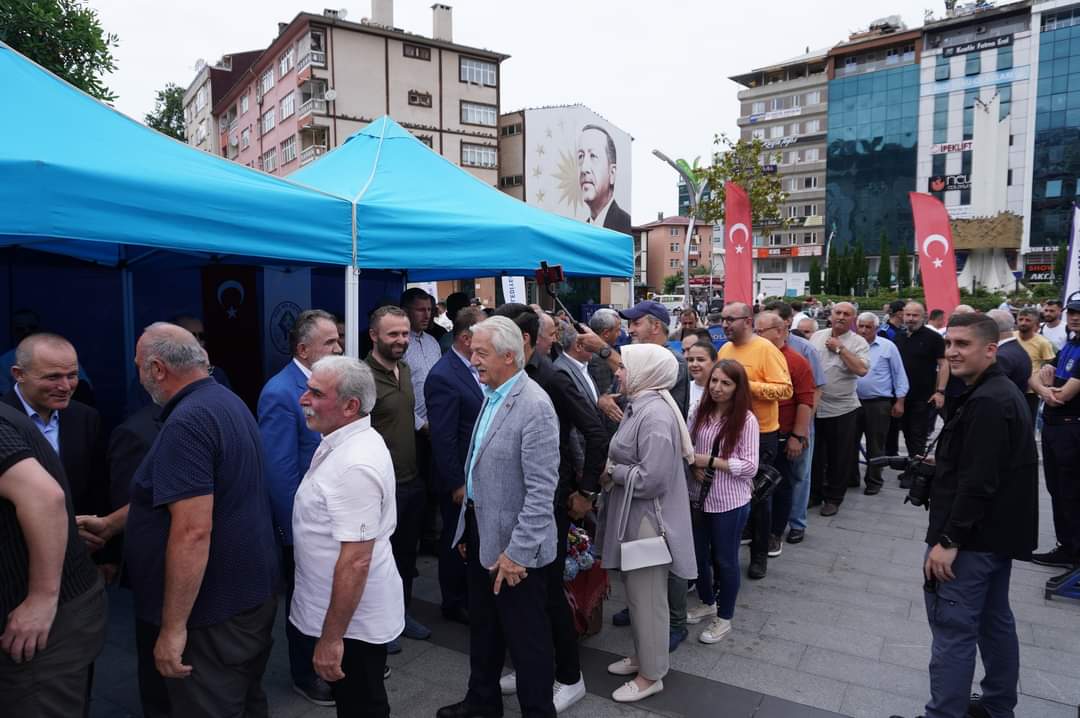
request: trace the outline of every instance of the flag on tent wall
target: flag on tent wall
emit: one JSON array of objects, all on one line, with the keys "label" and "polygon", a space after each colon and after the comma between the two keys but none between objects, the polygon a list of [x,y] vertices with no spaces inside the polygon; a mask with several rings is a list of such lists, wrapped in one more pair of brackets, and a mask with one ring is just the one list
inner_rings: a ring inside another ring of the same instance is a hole
[{"label": "flag on tent wall", "polygon": [[914,218],[916,245],[928,312],[937,309],[943,310],[948,318],[959,303],[959,290],[957,280],[956,261],[948,212],[941,201],[928,194],[910,191],[909,195]]},{"label": "flag on tent wall", "polygon": [[752,260],[752,226],[750,201],[744,189],[734,182],[725,182],[725,280],[724,297],[725,303],[740,302],[752,305],[754,300]]},{"label": "flag on tent wall", "polygon": [[1073,218],[1065,269],[1063,302],[1080,300],[1080,206],[1074,204]]}]

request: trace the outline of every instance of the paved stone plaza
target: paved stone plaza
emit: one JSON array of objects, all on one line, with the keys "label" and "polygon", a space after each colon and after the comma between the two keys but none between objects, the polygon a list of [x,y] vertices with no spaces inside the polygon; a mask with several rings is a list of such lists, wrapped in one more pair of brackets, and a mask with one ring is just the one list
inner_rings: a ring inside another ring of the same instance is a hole
[{"label": "paved stone plaza", "polygon": [[[565,715],[572,717],[643,716],[712,716],[761,718],[847,716],[882,718],[895,714],[908,718],[920,714],[928,693],[927,667],[930,637],[923,606],[921,568],[926,513],[902,503],[903,495],[890,471],[884,492],[871,498],[852,490],[838,515],[826,520],[812,511],[806,542],[785,548],[782,556],[771,560],[766,580],[742,583],[732,634],[721,643],[709,647],[695,640],[703,626],[692,626],[690,638],[673,655],[665,692],[632,706],[615,705],[608,696],[622,681],[605,673],[606,664],[632,649],[630,629],[612,627],[609,615],[623,607],[621,585],[614,581],[602,633],[583,642],[582,659],[589,695]],[[1024,718],[1075,718],[1080,700],[1080,603],[1043,599],[1043,583],[1058,571],[1020,563],[1014,565],[1011,594],[1021,642],[1021,699],[1015,715]],[[468,674],[467,628],[441,620],[434,559],[423,559],[414,614],[434,629],[432,641],[403,641],[404,653],[390,658],[393,673],[387,684],[393,714],[410,718],[433,718],[437,707],[462,699]],[[124,591],[110,591],[112,617],[106,650],[97,662],[92,717],[139,716],[129,598]],[[330,718],[334,710],[314,707],[290,691],[282,620],[279,612],[273,657],[264,681],[274,718]],[[1052,546],[1048,497],[1042,496],[1040,547]],[[516,700],[505,701],[507,712],[517,713]]]}]

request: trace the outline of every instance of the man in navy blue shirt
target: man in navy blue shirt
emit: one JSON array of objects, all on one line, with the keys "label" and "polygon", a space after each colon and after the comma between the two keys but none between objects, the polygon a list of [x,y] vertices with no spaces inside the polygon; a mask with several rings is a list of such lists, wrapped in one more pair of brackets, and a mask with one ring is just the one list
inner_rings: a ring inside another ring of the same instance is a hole
[{"label": "man in navy blue shirt", "polygon": [[163,407],[161,432],[134,477],[126,529],[125,556],[139,620],[159,627],[152,657],[140,656],[140,660],[152,660],[165,679],[174,715],[243,715],[249,718],[269,715],[261,680],[270,652],[279,570],[265,481],[259,430],[249,410],[237,396],[209,378],[207,354],[190,332],[173,324],[157,323],[147,328],[137,344],[135,358],[141,382],[155,402]]}]

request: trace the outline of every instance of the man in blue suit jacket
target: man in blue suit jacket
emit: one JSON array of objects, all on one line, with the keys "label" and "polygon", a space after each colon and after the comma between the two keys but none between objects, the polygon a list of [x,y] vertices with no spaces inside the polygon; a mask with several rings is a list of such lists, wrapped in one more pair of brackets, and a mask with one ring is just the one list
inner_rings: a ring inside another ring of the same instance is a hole
[{"label": "man in blue suit jacket", "polygon": [[453,345],[434,366],[428,375],[424,388],[428,420],[431,431],[433,460],[432,472],[434,489],[438,493],[443,527],[439,545],[439,576],[443,617],[464,623],[468,623],[465,562],[451,544],[465,490],[465,465],[474,425],[482,405],[483,394],[476,370],[470,363],[471,327],[487,317],[478,307],[459,310],[453,325]]},{"label": "man in blue suit jacket", "polygon": [[294,571],[291,511],[295,494],[322,436],[308,428],[298,399],[306,391],[311,366],[325,356],[342,353],[334,316],[322,310],[308,310],[299,314],[290,333],[292,360],[266,383],[258,400],[257,417],[265,455],[264,467],[275,527],[283,547],[283,572],[286,582],[286,632],[289,648],[290,667],[295,691],[314,704],[328,706],[334,704],[329,685],[315,674],[312,663],[315,642],[300,634],[287,619],[294,586]]}]

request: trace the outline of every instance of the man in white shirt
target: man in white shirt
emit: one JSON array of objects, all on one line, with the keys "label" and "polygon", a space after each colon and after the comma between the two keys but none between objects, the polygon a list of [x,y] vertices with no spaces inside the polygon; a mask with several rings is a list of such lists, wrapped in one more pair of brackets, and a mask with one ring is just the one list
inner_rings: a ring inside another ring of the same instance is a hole
[{"label": "man in white shirt", "polygon": [[296,575],[289,621],[304,635],[315,641],[313,664],[317,674],[331,685],[338,716],[390,716],[388,701],[383,683],[387,643],[402,633],[405,622],[402,583],[394,562],[390,540],[396,526],[395,475],[391,456],[381,436],[371,428],[370,412],[375,405],[376,391],[370,368],[353,358],[333,355],[316,362],[300,402],[309,428],[324,436],[296,493],[292,516]]},{"label": "man in white shirt", "polygon": [[1060,352],[1068,338],[1068,333],[1066,325],[1062,318],[1062,303],[1058,300],[1047,300],[1044,304],[1042,309],[1043,321],[1039,333],[1051,341],[1056,351]]}]

